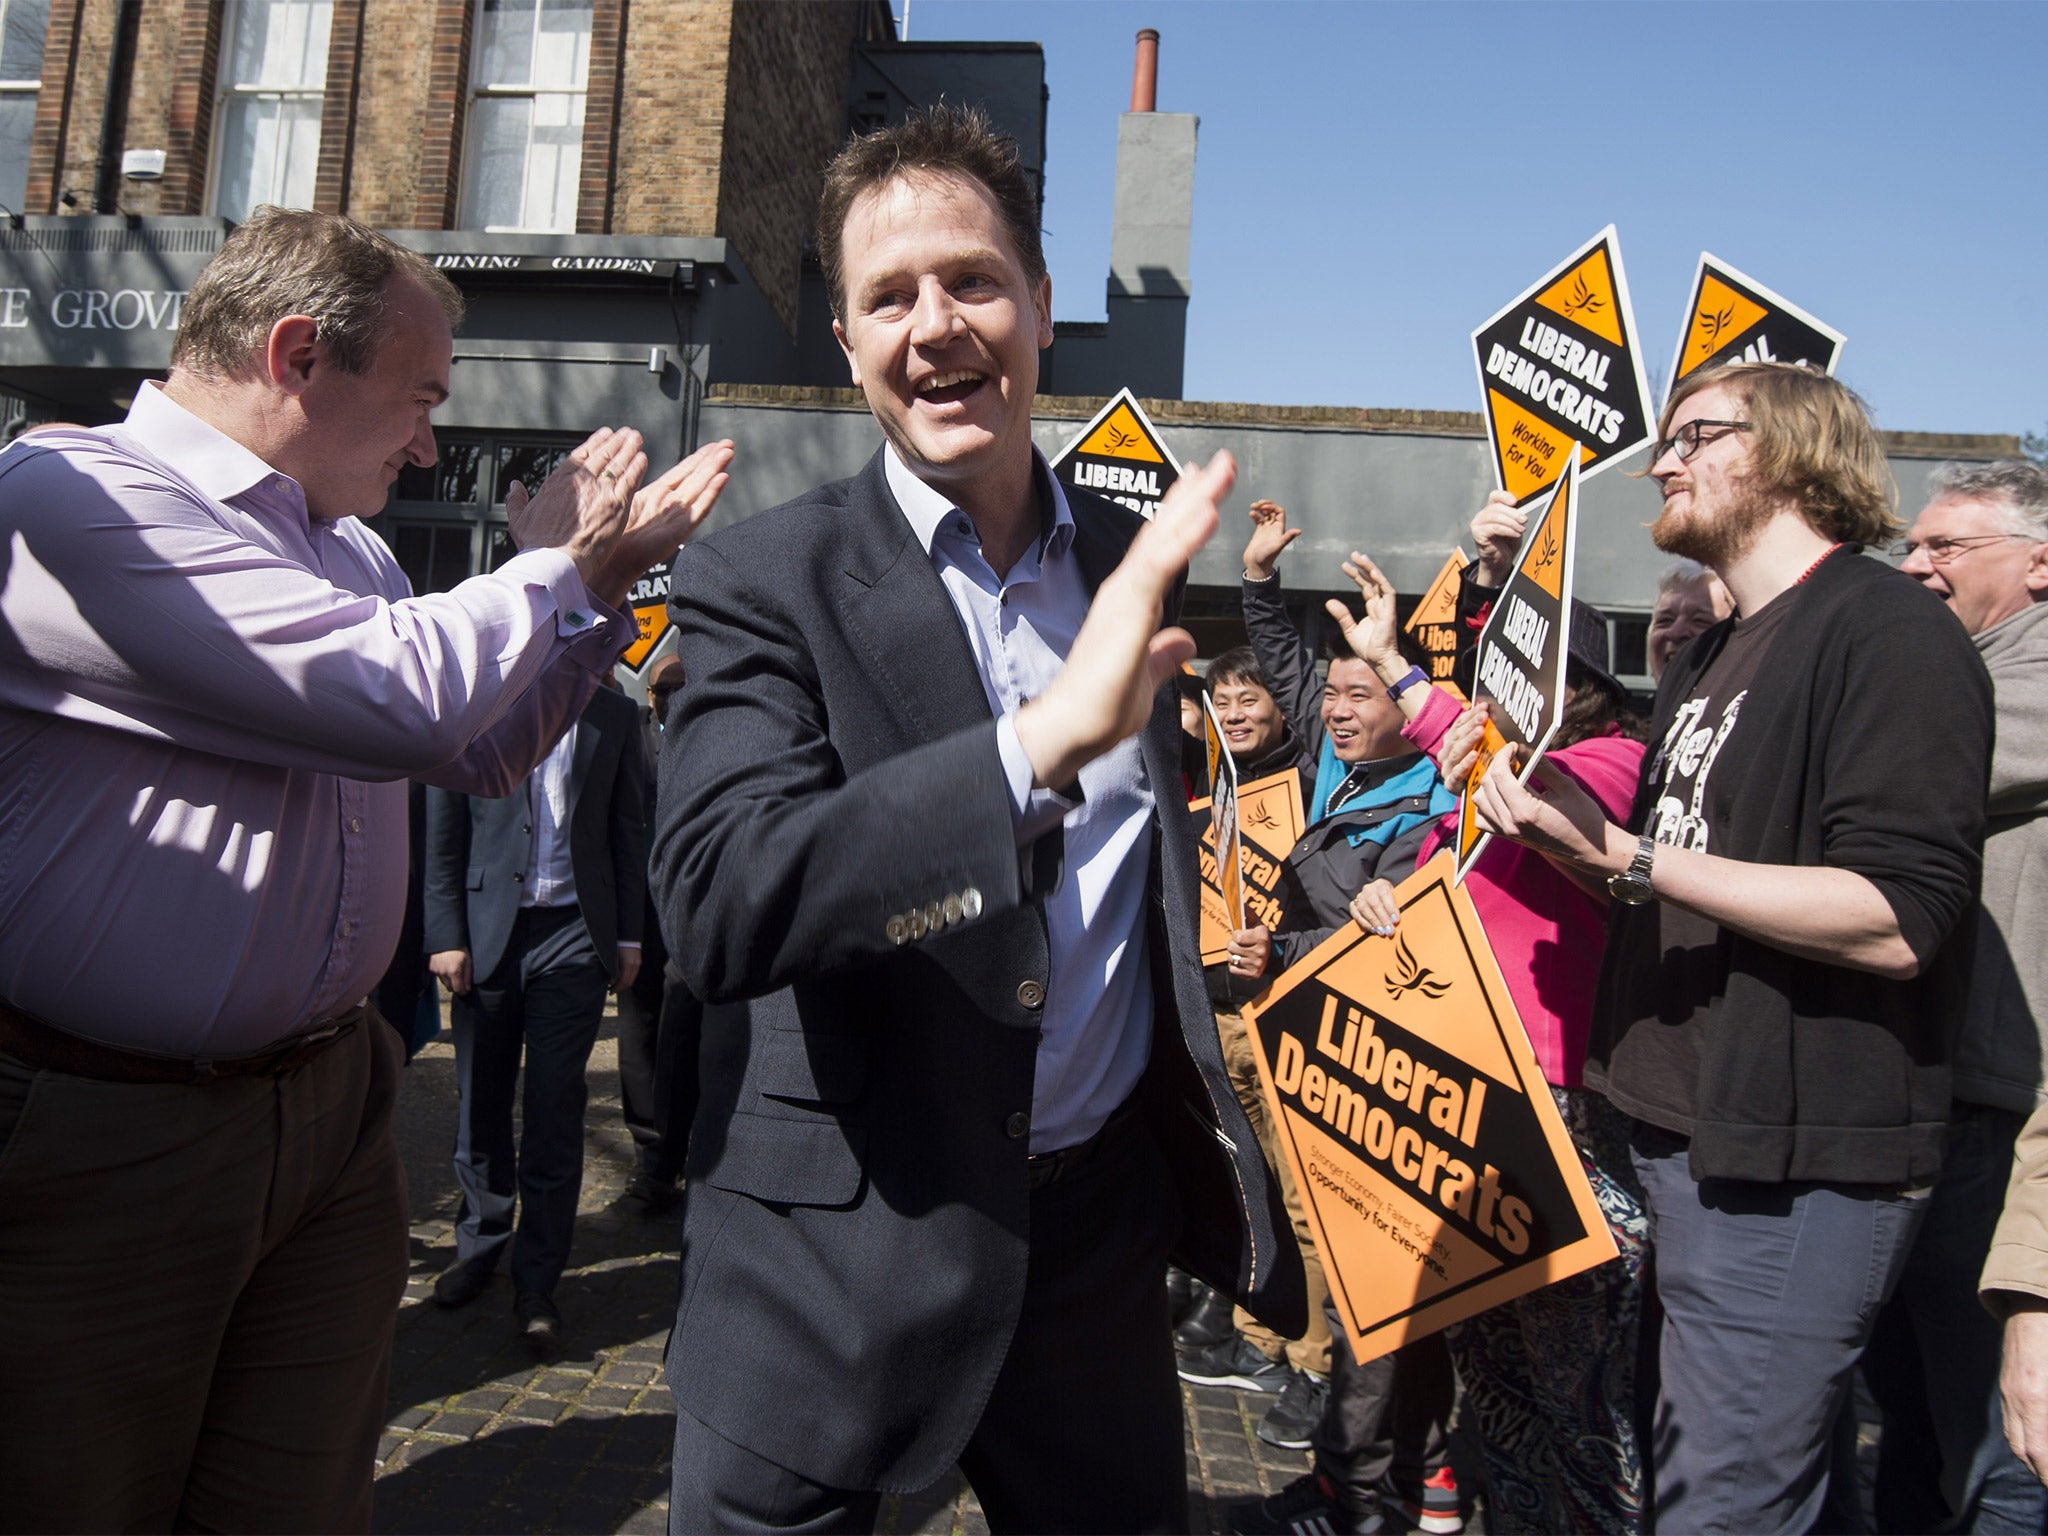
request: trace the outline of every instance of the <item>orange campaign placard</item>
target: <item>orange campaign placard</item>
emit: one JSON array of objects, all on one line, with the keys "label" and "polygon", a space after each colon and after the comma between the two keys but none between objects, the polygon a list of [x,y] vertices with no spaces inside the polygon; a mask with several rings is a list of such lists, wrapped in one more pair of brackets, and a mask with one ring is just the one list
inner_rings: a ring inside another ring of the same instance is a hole
[{"label": "orange campaign placard", "polygon": [[1488,704],[1489,721],[1480,753],[1461,795],[1458,878],[1461,882],[1489,839],[1474,822],[1474,791],[1494,756],[1511,743],[1525,749],[1517,765],[1518,780],[1525,783],[1561,722],[1566,697],[1580,476],[1576,463],[1569,463],[1541,508],[1532,514],[1515,566],[1494,603],[1475,650],[1474,695]]},{"label": "orange campaign placard", "polygon": [[1496,480],[1521,505],[1541,494],[1562,475],[1568,448],[1574,448],[1583,474],[1590,477],[1651,440],[1655,423],[1616,232],[1611,224],[1472,333]]},{"label": "orange campaign placard", "polygon": [[[1210,842],[1216,866],[1217,920],[1225,924],[1224,944],[1230,933],[1245,928],[1242,874],[1242,847],[1238,813],[1238,777],[1235,761],[1225,749],[1221,725],[1207,690],[1201,696],[1211,793],[1209,804]],[[1216,963],[1205,956],[1204,964]],[[1210,903],[1203,901],[1205,911]]]},{"label": "orange campaign placard", "polygon": [[1088,490],[1152,518],[1164,494],[1181,472],[1179,463],[1129,389],[1121,389],[1048,463],[1056,479],[1067,487]]},{"label": "orange campaign placard", "polygon": [[1833,376],[1846,338],[1838,331],[1711,254],[1702,252],[1682,334],[1675,352],[1666,398],[1680,380],[1704,368],[1732,361],[1780,361],[1806,364]]},{"label": "orange campaign placard", "polygon": [[1452,857],[1444,851],[1396,889],[1402,917],[1392,936],[1380,937],[1348,924],[1278,979],[1264,999],[1246,1008],[1264,1093],[1319,1248],[1337,1312],[1359,1360],[1369,1360],[1491,1307],[1604,1262],[1618,1251],[1540,1069],[1469,897],[1452,879]]},{"label": "orange campaign placard", "polygon": [[[1237,795],[1239,842],[1239,898],[1246,921],[1272,932],[1279,928],[1285,907],[1278,893],[1282,866],[1304,829],[1305,815],[1300,773],[1290,769],[1239,786]],[[1203,965],[1219,964],[1225,959],[1230,932],[1221,867],[1216,855],[1216,828],[1211,817],[1212,799],[1193,801],[1188,809],[1200,828],[1200,946]]]},{"label": "orange campaign placard", "polygon": [[1427,653],[1429,678],[1436,684],[1447,684],[1451,679],[1457,651],[1457,606],[1462,584],[1462,570],[1471,561],[1462,549],[1456,549],[1447,559],[1403,627]]},{"label": "orange campaign placard", "polygon": [[637,624],[638,636],[627,648],[622,658],[625,664],[637,673],[670,627],[668,601],[671,583],[669,562],[665,562],[641,576],[629,593],[627,605]]}]

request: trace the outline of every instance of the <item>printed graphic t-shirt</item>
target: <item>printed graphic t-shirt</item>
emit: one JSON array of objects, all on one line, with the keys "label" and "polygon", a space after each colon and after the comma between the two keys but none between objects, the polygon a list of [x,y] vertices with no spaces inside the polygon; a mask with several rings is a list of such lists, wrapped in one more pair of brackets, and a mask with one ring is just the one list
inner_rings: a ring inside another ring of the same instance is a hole
[{"label": "printed graphic t-shirt", "polygon": [[[1635,999],[1625,1016],[1640,1020],[1615,1043],[1609,1070],[1609,1094],[1615,1104],[1642,1120],[1680,1134],[1692,1134],[1700,1034],[1726,981],[1720,925],[1673,905],[1660,903],[1660,956],[1651,977],[1654,996]],[[1795,585],[1748,619],[1737,619],[1723,648],[1677,711],[1662,741],[1654,744],[1648,786],[1655,799],[1644,830],[1660,844],[1709,853],[1726,852],[1716,844],[1714,828],[1725,823],[1725,808],[1718,801],[1714,771],[1739,721],[1742,707],[1772,638],[1800,589]],[[1761,744],[1746,741],[1739,755],[1753,754]]]}]

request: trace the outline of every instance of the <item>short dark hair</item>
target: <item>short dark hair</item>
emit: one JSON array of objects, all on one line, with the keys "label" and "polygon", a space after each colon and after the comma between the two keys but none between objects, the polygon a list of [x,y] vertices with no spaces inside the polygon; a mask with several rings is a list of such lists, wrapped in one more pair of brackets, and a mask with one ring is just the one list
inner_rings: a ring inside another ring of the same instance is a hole
[{"label": "short dark hair", "polygon": [[1271,694],[1271,689],[1264,677],[1253,649],[1249,645],[1234,647],[1219,654],[1208,666],[1204,680],[1207,687],[1212,692],[1216,687],[1227,684],[1250,684]]},{"label": "short dark hair", "polygon": [[816,244],[834,318],[845,320],[843,226],[858,197],[895,179],[914,174],[961,176],[981,185],[996,204],[1007,234],[1034,288],[1047,275],[1039,228],[1039,197],[1020,161],[1014,140],[997,132],[982,109],[941,104],[909,113],[902,123],[853,138],[827,166],[818,210]]},{"label": "short dark hair", "polygon": [[356,376],[368,371],[388,330],[388,282],[401,274],[419,283],[440,307],[452,331],[462,322],[465,301],[449,279],[421,256],[358,221],[342,215],[264,205],[233,231],[196,279],[182,309],[170,360],[173,367],[218,379],[237,373],[262,350],[275,323],[289,315],[310,316],[338,369]]}]

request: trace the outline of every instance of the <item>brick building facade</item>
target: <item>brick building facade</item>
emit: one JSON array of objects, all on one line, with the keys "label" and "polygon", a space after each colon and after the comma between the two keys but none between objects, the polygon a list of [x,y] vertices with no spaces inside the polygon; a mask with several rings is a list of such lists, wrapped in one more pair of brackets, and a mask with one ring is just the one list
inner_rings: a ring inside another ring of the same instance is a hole
[{"label": "brick building facade", "polygon": [[[464,189],[483,172],[470,137],[483,106],[500,88],[481,27],[512,31],[534,8],[485,0],[50,0],[21,213],[92,212],[111,83],[118,97],[111,151],[163,150],[161,179],[120,183],[118,211],[138,215],[242,215],[231,194],[245,180],[234,161],[270,148],[256,135],[234,133],[235,58],[261,53],[269,71],[256,84],[280,84],[277,55],[288,50],[316,66],[317,92],[317,149],[299,149],[298,177],[273,177],[256,197],[347,213],[388,231],[496,227]],[[787,331],[797,326],[801,251],[822,168],[846,131],[846,71],[853,46],[894,36],[885,0],[814,0],[774,5],[758,0],[590,0],[543,16],[527,72],[535,82],[570,52],[581,79],[558,79],[580,114],[572,195],[514,225],[531,233],[727,238]],[[109,71],[125,24],[131,30],[125,67]]]}]

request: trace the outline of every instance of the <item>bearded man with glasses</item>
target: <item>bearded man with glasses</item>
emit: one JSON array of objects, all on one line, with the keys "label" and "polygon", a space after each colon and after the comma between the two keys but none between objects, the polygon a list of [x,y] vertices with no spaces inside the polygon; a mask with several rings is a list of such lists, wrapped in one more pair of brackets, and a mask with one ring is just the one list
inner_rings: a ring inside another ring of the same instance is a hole
[{"label": "bearded man with glasses", "polygon": [[1883,450],[1860,401],[1841,384],[1802,366],[1741,363],[1704,373],[1673,390],[1649,473],[1664,493],[1655,543],[1714,569],[1734,597],[1737,612],[1697,638],[1665,668],[1632,815],[1618,826],[1570,778],[1541,772],[1521,787],[1503,753],[1475,796],[1482,827],[1533,847],[1614,898],[1584,1080],[1635,1118],[1632,1149],[1657,1250],[1662,1374],[1653,1433],[1658,1528],[1691,1532],[1812,1530],[1828,1494],[1830,1434],[1879,1310],[1896,1284],[1941,1165],[1953,1043],[1969,985],[1992,729],[1991,685],[1975,647],[1934,595],[1857,548],[1885,542],[1898,528]]}]

